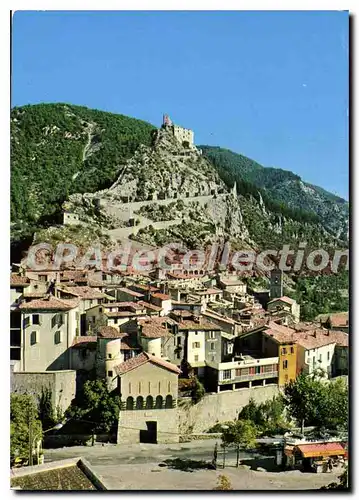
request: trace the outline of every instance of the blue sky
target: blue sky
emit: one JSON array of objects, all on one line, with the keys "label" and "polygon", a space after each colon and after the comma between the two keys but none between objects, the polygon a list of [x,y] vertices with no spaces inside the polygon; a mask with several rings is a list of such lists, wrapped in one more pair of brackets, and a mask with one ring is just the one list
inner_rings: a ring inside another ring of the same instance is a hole
[{"label": "blue sky", "polygon": [[246,155],[267,166],[280,167],[297,173],[305,180],[348,198],[348,16],[348,12],[217,12],[70,12],[33,12],[15,12],[13,20],[12,106],[45,102],[67,102],[136,117],[160,126],[163,113],[168,113],[176,123],[195,130],[195,143],[218,145]]}]

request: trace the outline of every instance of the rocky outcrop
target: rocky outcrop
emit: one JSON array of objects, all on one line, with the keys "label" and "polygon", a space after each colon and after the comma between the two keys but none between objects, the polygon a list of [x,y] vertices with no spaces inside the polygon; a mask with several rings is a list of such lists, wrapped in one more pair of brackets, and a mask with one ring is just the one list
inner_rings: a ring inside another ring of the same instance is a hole
[{"label": "rocky outcrop", "polygon": [[[110,188],[95,193],[73,194],[64,205],[65,211],[77,214],[83,222],[98,224],[111,229],[116,236],[123,235],[135,237],[136,233],[141,230],[142,238],[146,233],[146,228],[153,226],[155,222],[164,221],[182,220],[188,223],[195,221],[202,227],[206,227],[212,239],[221,238],[236,238],[245,239],[249,238],[249,233],[243,221],[238,198],[230,192],[213,167],[194,146],[186,149],[173,135],[170,129],[162,128],[154,132],[153,142],[150,147],[141,145],[135,153],[119,170],[118,178]],[[133,225],[133,230],[116,231],[117,228],[127,227]],[[153,235],[152,227],[148,232],[152,243]],[[167,236],[170,240],[173,235],[170,230]],[[166,232],[166,223],[161,225]],[[169,229],[173,225],[168,223]]]}]

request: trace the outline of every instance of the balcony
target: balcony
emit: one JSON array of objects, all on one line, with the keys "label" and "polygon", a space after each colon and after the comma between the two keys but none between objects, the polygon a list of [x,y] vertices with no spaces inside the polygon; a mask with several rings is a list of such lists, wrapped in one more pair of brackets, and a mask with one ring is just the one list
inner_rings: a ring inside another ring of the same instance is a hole
[{"label": "balcony", "polygon": [[225,379],[217,381],[219,385],[223,385],[231,383],[243,382],[247,381],[260,380],[272,378],[277,378],[278,376],[278,371],[273,371],[264,373],[256,374],[251,374],[238,376],[230,379]]}]

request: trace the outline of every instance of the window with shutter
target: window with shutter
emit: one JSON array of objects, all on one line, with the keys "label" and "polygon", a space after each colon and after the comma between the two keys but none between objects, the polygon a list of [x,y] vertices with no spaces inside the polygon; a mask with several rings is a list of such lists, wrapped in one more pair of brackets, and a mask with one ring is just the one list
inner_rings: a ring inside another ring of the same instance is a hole
[{"label": "window with shutter", "polygon": [[51,324],[52,328],[54,328],[57,324],[57,315],[55,315],[52,317]]},{"label": "window with shutter", "polygon": [[34,344],[38,343],[38,335],[37,333],[39,332],[34,331],[32,333],[31,331],[30,338],[30,345],[36,345]]},{"label": "window with shutter", "polygon": [[61,331],[56,331],[54,337],[54,343],[57,344],[58,344],[62,342],[62,338]]}]

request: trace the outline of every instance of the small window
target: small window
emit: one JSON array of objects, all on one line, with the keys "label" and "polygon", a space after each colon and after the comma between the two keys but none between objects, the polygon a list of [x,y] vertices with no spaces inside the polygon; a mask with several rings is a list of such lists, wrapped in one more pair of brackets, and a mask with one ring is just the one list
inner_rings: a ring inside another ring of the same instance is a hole
[{"label": "small window", "polygon": [[215,360],[215,355],[212,355],[211,357],[211,361],[214,362]]},{"label": "small window", "polygon": [[118,318],[115,318],[114,321],[115,324],[118,324]]},{"label": "small window", "polygon": [[54,335],[54,343],[56,344],[60,344],[62,342],[62,338],[61,331],[56,331]]},{"label": "small window", "polygon": [[130,395],[131,393],[131,382],[129,382],[129,390],[128,391]]},{"label": "small window", "polygon": [[192,344],[192,348],[200,348],[200,343],[199,342],[195,342]]},{"label": "small window", "polygon": [[318,361],[321,363],[322,361],[322,356],[320,353]]},{"label": "small window", "polygon": [[288,365],[288,361],[286,360],[284,360],[283,363],[283,369],[287,369]]},{"label": "small window", "polygon": [[171,383],[169,380],[168,385],[168,392],[171,392]]},{"label": "small window", "polygon": [[142,385],[140,381],[138,384],[138,391],[140,395],[141,393],[141,389]]},{"label": "small window", "polygon": [[330,354],[328,351],[327,353],[327,358],[328,362],[330,358]]},{"label": "small window", "polygon": [[295,353],[294,352],[294,348],[292,345],[290,349],[291,354]]},{"label": "small window", "polygon": [[100,314],[101,312],[102,314],[103,309],[101,306],[99,309]]},{"label": "small window", "polygon": [[287,351],[286,353],[286,348],[282,348],[282,355],[286,355]]},{"label": "small window", "polygon": [[177,337],[177,345],[180,346],[181,344],[181,337]]},{"label": "small window", "polygon": [[148,391],[150,394],[151,390],[151,383],[149,380],[148,385]]},{"label": "small window", "polygon": [[112,377],[113,376],[113,372],[114,371],[110,370],[108,372],[108,377]]},{"label": "small window", "polygon": [[197,355],[194,356],[194,361],[197,362],[198,362],[199,356]]},{"label": "small window", "polygon": [[223,380],[230,380],[231,378],[231,370],[224,370],[223,373]]},{"label": "small window", "polygon": [[215,350],[215,343],[211,343],[210,346],[210,348],[212,351]]},{"label": "small window", "polygon": [[110,352],[108,355],[109,360],[110,359],[112,359],[112,355]]},{"label": "small window", "polygon": [[39,314],[33,314],[32,317],[32,324],[35,325],[40,325],[40,318]]},{"label": "small window", "polygon": [[34,344],[38,343],[38,332],[34,331],[32,333],[31,331],[30,338],[30,345],[36,345]]}]

